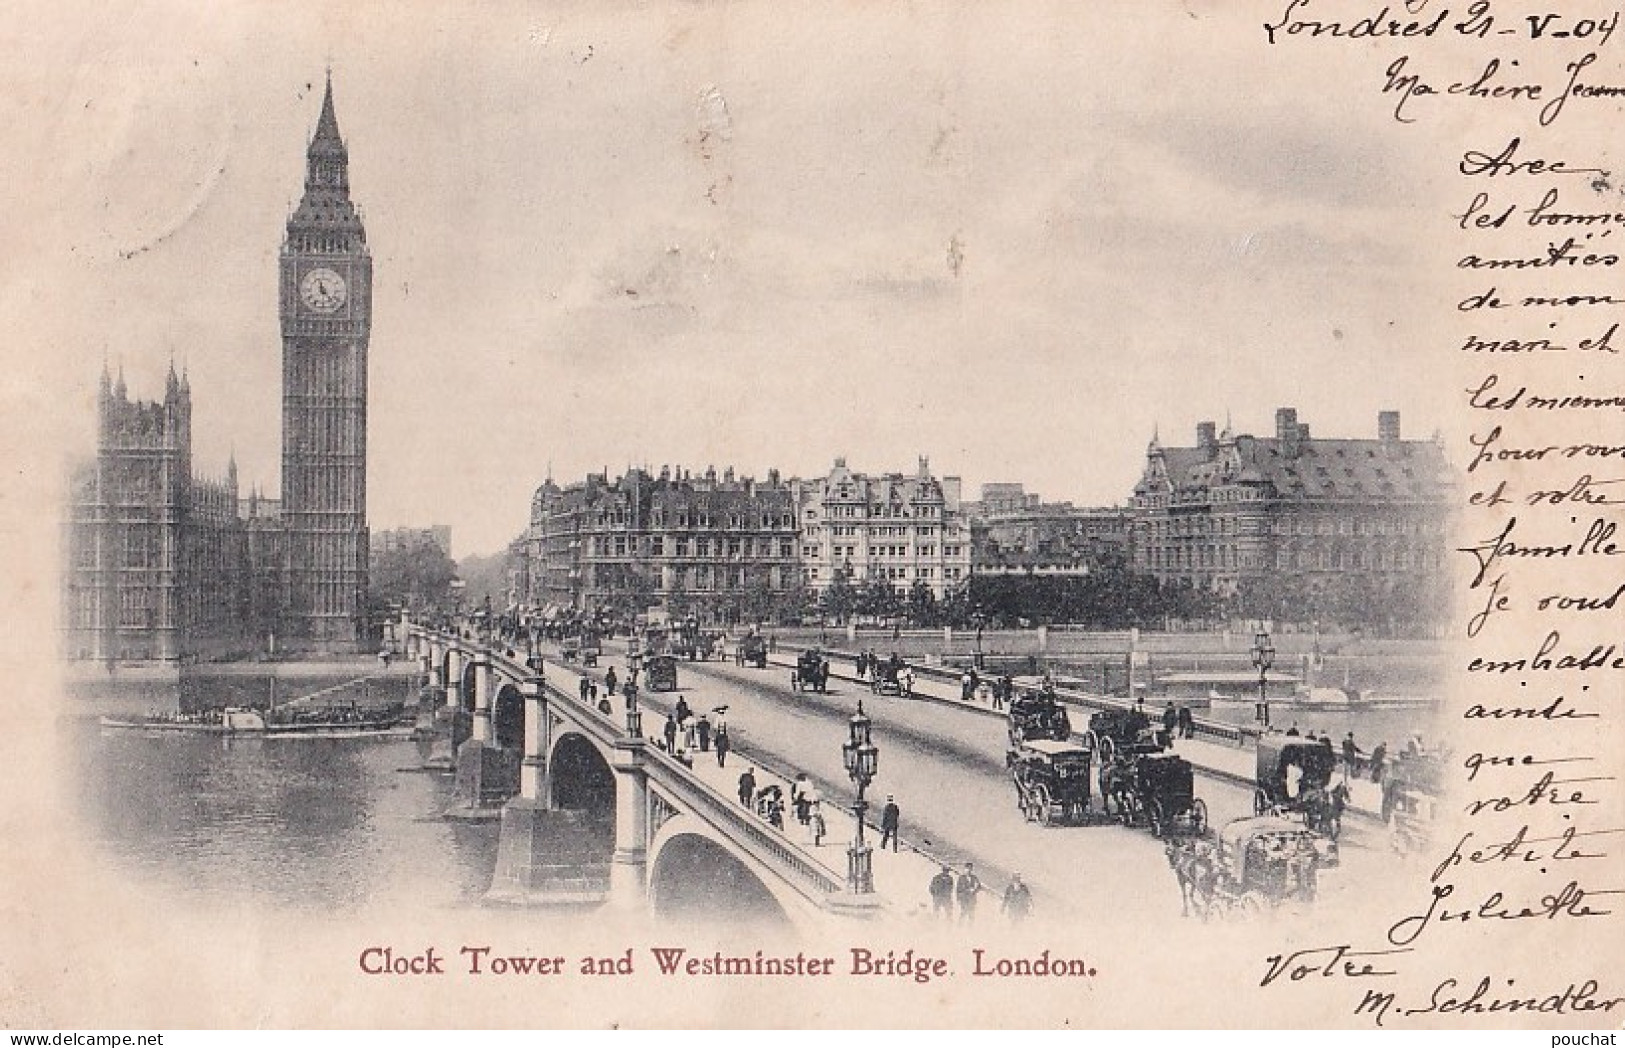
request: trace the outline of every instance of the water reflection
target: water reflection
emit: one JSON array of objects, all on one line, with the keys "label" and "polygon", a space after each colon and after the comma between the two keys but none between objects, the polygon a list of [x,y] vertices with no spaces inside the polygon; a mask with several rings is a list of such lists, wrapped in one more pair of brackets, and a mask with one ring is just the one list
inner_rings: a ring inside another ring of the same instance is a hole
[{"label": "water reflection", "polygon": [[420,761],[414,742],[364,739],[225,739],[200,735],[154,734],[104,729],[85,718],[68,726],[88,834],[113,862],[155,880],[160,890],[219,903],[251,902],[303,909],[349,911],[406,902],[419,907],[473,905],[488,887],[496,860],[497,824],[454,824],[437,818],[450,801],[451,779],[417,772]]}]

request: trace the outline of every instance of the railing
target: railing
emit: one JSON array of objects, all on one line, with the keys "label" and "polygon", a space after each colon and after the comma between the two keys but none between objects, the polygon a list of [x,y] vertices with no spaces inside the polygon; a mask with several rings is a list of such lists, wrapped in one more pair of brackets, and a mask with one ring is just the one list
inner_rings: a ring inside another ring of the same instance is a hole
[{"label": "railing", "polygon": [[[1255,741],[1259,733],[1256,729],[1207,718],[1193,717],[1194,734],[1225,742],[1232,745],[1246,745]],[[1132,700],[1086,693],[1063,687],[1056,690],[1057,697],[1067,704],[1095,709],[1130,709],[1136,705]],[[932,666],[908,663],[916,678],[951,684],[957,687],[963,677],[960,672]],[[856,654],[838,650],[821,649],[828,658],[853,664],[855,672]],[[1038,689],[1029,685],[1017,684],[1016,691],[1025,695],[1036,694]],[[793,645],[780,645],[781,650],[793,654],[805,649]]]},{"label": "railing", "polygon": [[[781,832],[764,823],[700,780],[689,768],[658,747],[649,746],[643,751],[647,763],[660,771],[655,783],[681,801],[687,811],[718,830],[763,866],[775,872],[793,890],[820,907],[845,890],[844,880],[806,855]],[[489,651],[493,671],[520,680],[541,676],[546,696],[569,707],[570,717],[608,744],[629,737],[622,723],[552,683],[527,665],[496,650]],[[420,634],[463,646],[473,642],[419,627]]]},{"label": "railing", "polygon": [[671,755],[655,747],[648,747],[645,759],[665,772],[657,783],[679,800],[689,813],[717,828],[764,866],[775,871],[787,884],[816,905],[824,905],[831,897],[845,891],[844,881],[831,871],[812,860],[778,830],[758,820],[754,815],[701,782],[688,768]]}]

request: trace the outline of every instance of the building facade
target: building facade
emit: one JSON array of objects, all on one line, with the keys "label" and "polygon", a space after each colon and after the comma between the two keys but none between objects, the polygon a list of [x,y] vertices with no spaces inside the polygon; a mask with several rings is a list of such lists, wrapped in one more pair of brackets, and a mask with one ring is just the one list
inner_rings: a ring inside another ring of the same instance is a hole
[{"label": "building facade", "polygon": [[1182,582],[1228,594],[1262,585],[1297,584],[1305,591],[1399,589],[1441,578],[1454,479],[1439,442],[1402,440],[1398,412],[1380,412],[1376,439],[1332,439],[1313,437],[1292,408],[1280,408],[1273,437],[1216,433],[1212,421],[1199,424],[1194,447],[1165,447],[1155,437],[1149,445],[1144,473],[1132,495],[1134,567],[1167,582]]},{"label": "building facade", "polygon": [[223,479],[203,479],[192,475],[190,387],[171,367],[162,400],[131,401],[122,372],[115,384],[104,369],[98,389],[97,455],[72,476],[64,538],[63,649],[70,658],[108,662],[173,661],[201,652],[229,652],[248,643],[246,615],[253,588],[245,534],[237,515],[237,477],[234,463]]},{"label": "building facade", "polygon": [[971,535],[961,507],[961,483],[958,477],[933,478],[927,459],[922,457],[913,476],[900,473],[872,475],[850,471],[844,458],[836,458],[829,475],[805,481],[794,481],[800,564],[806,585],[816,594],[825,594],[839,576],[855,586],[878,580],[905,594],[919,582],[939,600],[968,582],[971,569]]},{"label": "building facade", "polygon": [[772,471],[765,482],[736,477],[732,469],[698,475],[664,466],[657,476],[636,468],[611,481],[606,474],[590,474],[584,481],[563,487],[546,480],[533,497],[524,576],[530,606],[543,609],[609,610],[618,614],[636,613],[659,604],[679,616],[695,615],[703,622],[742,622],[765,618],[793,598],[801,580],[796,554],[794,492]]},{"label": "building facade", "polygon": [[1026,575],[1085,575],[1112,567],[1126,567],[1131,559],[1132,511],[1125,507],[1079,508],[1069,502],[1045,503],[1036,493],[1027,493],[1021,483],[1002,482],[983,485],[981,501],[965,503],[965,516],[971,531],[972,573],[979,575],[1021,574]]},{"label": "building facade", "polygon": [[371,313],[371,262],[359,216],[348,196],[347,154],[338,129],[329,79],[317,127],[306,153],[305,195],[287,226],[281,254],[279,303],[283,338],[282,501],[241,494],[234,462],[219,481],[192,475],[191,386],[171,368],[162,400],[132,401],[121,371],[116,384],[104,370],[98,391],[95,459],[73,472],[65,525],[62,618],[63,652],[71,659],[123,662],[166,662],[279,648],[355,651],[366,636],[367,540],[366,511],[366,372]]},{"label": "building facade", "polygon": [[287,534],[290,621],[297,644],[322,649],[356,649],[364,635],[369,550],[366,509],[367,374],[371,316],[372,263],[362,221],[350,197],[347,150],[339,133],[329,78],[317,127],[308,148],[304,194],[287,226],[280,257],[280,314],[283,350],[282,447],[282,521]]},{"label": "building facade", "polygon": [[451,554],[452,528],[448,525],[432,525],[425,527],[399,527],[375,531],[370,534],[370,551],[373,558],[404,550],[411,550],[431,543],[449,558]]}]

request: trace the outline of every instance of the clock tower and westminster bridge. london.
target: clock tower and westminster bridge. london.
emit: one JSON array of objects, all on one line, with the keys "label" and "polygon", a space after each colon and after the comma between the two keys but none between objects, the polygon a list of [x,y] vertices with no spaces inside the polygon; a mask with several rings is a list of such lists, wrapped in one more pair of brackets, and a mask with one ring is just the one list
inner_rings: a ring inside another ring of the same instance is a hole
[{"label": "clock tower and westminster bridge. london.", "polygon": [[116,666],[237,657],[258,651],[357,652],[367,643],[368,531],[366,507],[368,350],[371,322],[372,263],[361,218],[350,197],[347,150],[340,134],[329,73],[317,126],[307,148],[303,197],[288,222],[280,251],[279,314],[282,342],[281,502],[239,490],[234,462],[223,479],[202,479],[191,474],[191,384],[171,371],[162,401],[131,400],[121,371],[115,382],[104,370],[98,394],[97,454],[74,471],[64,534],[63,654],[71,660]]}]

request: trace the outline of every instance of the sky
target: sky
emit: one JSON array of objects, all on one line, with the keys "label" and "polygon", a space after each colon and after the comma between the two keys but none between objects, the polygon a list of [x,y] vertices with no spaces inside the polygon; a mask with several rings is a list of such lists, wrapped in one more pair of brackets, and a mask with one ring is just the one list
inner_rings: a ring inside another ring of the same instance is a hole
[{"label": "sky", "polygon": [[370,366],[369,517],[372,526],[451,524],[456,556],[493,552],[522,531],[536,484],[638,465],[819,475],[840,455],[859,471],[913,470],[919,456],[966,485],[1016,480],[1049,498],[1108,505],[1128,498],[1152,434],[1187,445],[1204,418],[1268,434],[1277,406],[1292,405],[1317,435],[1374,436],[1378,410],[1400,409],[1408,437],[1448,424],[1435,393],[1407,377],[1420,343],[1417,238],[1394,235],[1415,217],[1393,192],[1418,166],[1374,91],[1367,111],[1316,89],[1326,76],[1370,79],[1369,57],[1349,48],[1266,50],[1219,4],[812,5],[762,3],[387,5],[123,3],[76,26],[18,17],[0,32],[4,115],[17,133],[4,158],[0,311],[15,362],[6,407],[26,415],[49,474],[93,447],[95,382],[104,361],[123,369],[133,396],[160,396],[169,360],[188,370],[194,394],[194,469],[218,475],[234,453],[242,482],[275,494],[281,458],[276,258],[331,65],[338,116],[376,267]]}]

